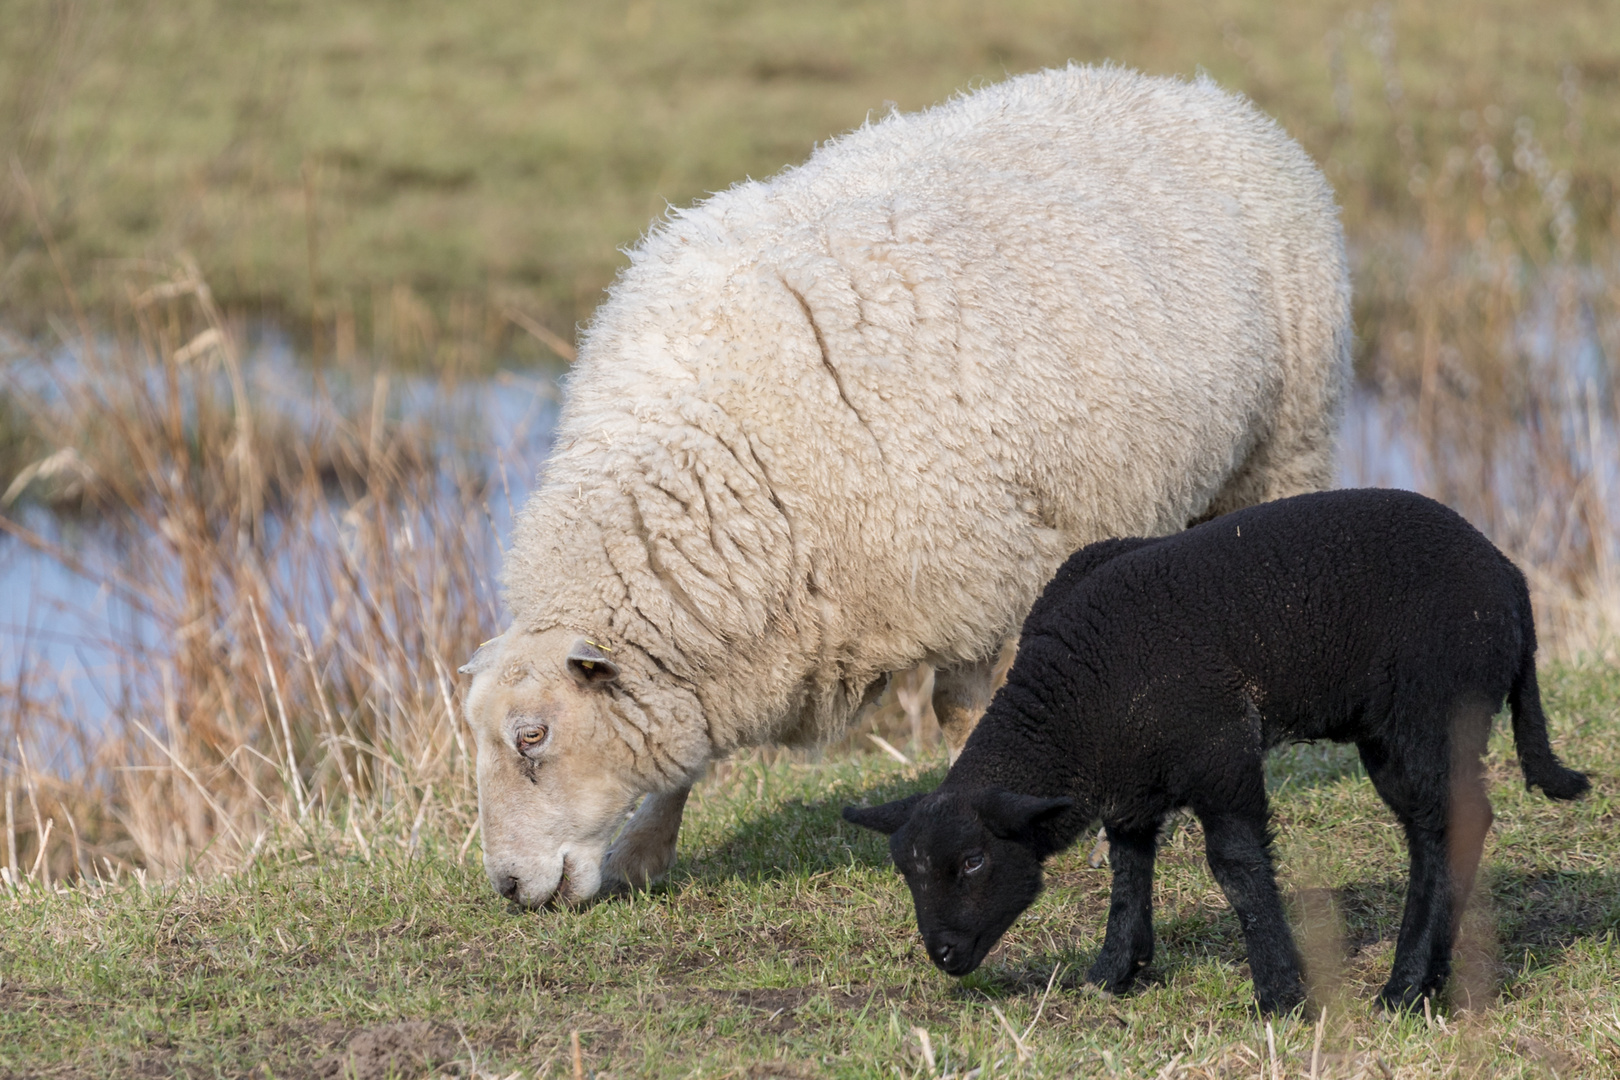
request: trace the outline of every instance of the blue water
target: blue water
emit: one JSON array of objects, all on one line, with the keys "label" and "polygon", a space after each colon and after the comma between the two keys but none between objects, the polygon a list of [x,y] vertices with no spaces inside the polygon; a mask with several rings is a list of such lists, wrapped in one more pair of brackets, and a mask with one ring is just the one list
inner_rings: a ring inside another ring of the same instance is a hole
[{"label": "blue water", "polygon": [[[152,691],[162,675],[138,667],[133,659],[175,625],[172,613],[149,611],[142,597],[108,586],[128,560],[139,557],[143,582],[171,580],[178,595],[178,567],[157,538],[134,545],[127,532],[82,518],[59,517],[35,507],[11,511],[14,519],[66,555],[40,550],[10,535],[0,534],[0,707],[16,716],[30,711],[17,695],[68,718],[89,734],[124,701],[161,701]],[[393,374],[386,379],[385,414],[393,421],[422,421],[435,437],[434,453],[442,463],[436,484],[446,501],[446,520],[462,526],[453,467],[469,468],[495,480],[484,523],[501,549],[507,544],[515,511],[522,506],[550,446],[558,396],[555,374],[502,372],[493,377],[447,387],[437,379]],[[285,340],[266,334],[244,359],[244,374],[253,398],[311,433],[333,418],[316,413],[314,375],[296,359]],[[318,641],[329,597],[321,582],[283,556],[267,568],[284,586],[270,589],[301,609],[276,613],[305,623]],[[344,544],[346,502],[333,496],[325,513],[301,524],[315,543],[277,544],[282,522],[272,517],[265,523],[268,551],[327,549]],[[34,393],[52,395],[59,381],[83,377],[72,355],[63,354],[8,376]],[[326,394],[344,402],[347,415],[367,417],[379,385],[369,378],[348,386],[340,373],[326,373]],[[430,514],[395,525],[419,535],[437,526]],[[309,581],[301,598],[289,583]],[[83,750],[62,746],[57,753],[79,756]],[[493,585],[482,602],[495,606]],[[498,554],[485,575],[493,582]],[[0,717],[0,735],[10,726]]]}]

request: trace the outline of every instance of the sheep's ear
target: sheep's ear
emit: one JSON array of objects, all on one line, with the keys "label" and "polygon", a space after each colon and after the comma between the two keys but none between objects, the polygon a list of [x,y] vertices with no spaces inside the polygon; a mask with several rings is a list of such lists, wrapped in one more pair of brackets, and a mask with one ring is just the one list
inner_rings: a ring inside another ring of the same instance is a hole
[{"label": "sheep's ear", "polygon": [[1049,798],[1020,794],[995,788],[976,796],[974,807],[986,827],[999,838],[1019,842],[1034,848],[1038,856],[1043,859],[1063,846],[1055,831],[1058,818],[1076,804],[1067,797]]},{"label": "sheep's ear", "polygon": [[841,813],[844,819],[852,823],[886,835],[892,835],[909,820],[915,805],[923,797],[923,793],[918,793],[899,800],[873,807],[846,806]]},{"label": "sheep's ear", "polygon": [[499,635],[480,644],[466,663],[457,669],[460,674],[476,675],[492,665],[503,637]]},{"label": "sheep's ear", "polygon": [[617,682],[619,675],[619,668],[608,655],[608,650],[589,639],[581,638],[575,641],[568,654],[566,664],[570,674],[580,686],[601,686]]}]

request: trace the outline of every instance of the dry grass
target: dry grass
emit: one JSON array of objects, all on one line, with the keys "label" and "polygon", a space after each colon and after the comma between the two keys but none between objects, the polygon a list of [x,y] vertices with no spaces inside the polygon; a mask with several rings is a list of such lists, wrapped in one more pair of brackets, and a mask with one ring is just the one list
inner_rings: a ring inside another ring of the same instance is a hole
[{"label": "dry grass", "polygon": [[24,809],[8,819],[11,875],[39,881],[115,876],[137,868],[169,877],[189,868],[239,869],[276,829],[289,835],[317,820],[360,836],[395,815],[420,820],[438,790],[440,812],[465,813],[471,765],[456,702],[456,667],[496,621],[490,575],[500,560],[489,508],[501,479],[446,431],[429,430],[445,413],[401,423],[388,415],[388,377],[375,377],[368,407],[346,414],[331,391],[309,403],[296,437],[265,440],[260,421],[294,422],[254,399],[235,337],[191,265],[131,293],[127,337],[73,339],[72,362],[54,365],[49,384],[24,398],[37,431],[59,433],[56,479],[78,493],[98,543],[78,546],[38,531],[18,518],[0,518],[4,531],[99,583],[140,615],[143,629],[119,640],[117,698],[98,707],[55,689],[56,673],[35,662],[25,641],[0,689],[4,705],[6,798]]}]

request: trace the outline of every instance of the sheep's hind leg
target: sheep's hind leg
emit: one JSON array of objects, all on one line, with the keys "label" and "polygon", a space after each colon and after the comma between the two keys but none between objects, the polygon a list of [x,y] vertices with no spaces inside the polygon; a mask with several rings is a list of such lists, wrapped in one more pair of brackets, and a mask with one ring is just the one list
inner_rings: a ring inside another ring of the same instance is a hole
[{"label": "sheep's hind leg", "polygon": [[932,703],[953,763],[1005,677],[1016,651],[1017,638],[1005,642],[998,655],[988,660],[936,671]]},{"label": "sheep's hind leg", "polygon": [[1305,999],[1301,967],[1279,895],[1270,856],[1266,815],[1263,809],[1257,816],[1237,813],[1200,813],[1206,836],[1206,854],[1211,870],[1237,915],[1244,935],[1257,1000],[1261,1011],[1269,1016],[1287,1012]]},{"label": "sheep's hind leg", "polygon": [[1108,856],[1113,872],[1109,914],[1102,950],[1086,975],[1087,981],[1111,992],[1121,992],[1129,987],[1139,970],[1151,961],[1154,949],[1151,904],[1157,828],[1131,831],[1109,826],[1107,830],[1109,843]]},{"label": "sheep's hind leg", "polygon": [[690,786],[670,792],[648,794],[625,826],[607,855],[603,869],[603,883],[642,889],[664,875],[674,864],[678,834]]}]

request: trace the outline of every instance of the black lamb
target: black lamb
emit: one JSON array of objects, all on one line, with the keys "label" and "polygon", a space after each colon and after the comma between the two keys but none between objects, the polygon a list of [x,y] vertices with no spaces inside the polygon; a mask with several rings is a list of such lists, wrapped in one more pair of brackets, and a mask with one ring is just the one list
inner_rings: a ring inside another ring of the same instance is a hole
[{"label": "black lamb", "polygon": [[1395,490],[1347,490],[1304,495],[1233,512],[1167,538],[1110,540],[1081,549],[1063,565],[1028,615],[1008,678],[937,791],[868,809],[845,808],[846,819],[889,835],[891,855],[911,890],[925,947],[934,964],[956,977],[970,973],[1040,890],[1042,860],[1068,846],[1098,817],[1107,828],[1114,881],[1105,939],[1087,980],[1119,992],[1152,957],[1151,893],[1156,833],[1169,812],[1188,806],[1203,824],[1209,866],[1241,921],[1259,1006],[1267,1013],[1286,1011],[1304,999],[1301,971],[1273,874],[1263,761],[1266,750],[1286,741],[1354,742],[1374,786],[1406,830],[1412,870],[1392,972],[1378,999],[1387,1007],[1409,1008],[1445,983],[1459,915],[1473,883],[1491,816],[1481,762],[1493,716],[1507,699],[1523,776],[1554,799],[1574,799],[1590,787],[1584,775],[1563,767],[1550,748],[1536,680],[1534,623],[1525,579],[1508,559],[1456,513],[1423,496]]}]

